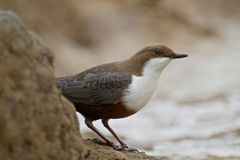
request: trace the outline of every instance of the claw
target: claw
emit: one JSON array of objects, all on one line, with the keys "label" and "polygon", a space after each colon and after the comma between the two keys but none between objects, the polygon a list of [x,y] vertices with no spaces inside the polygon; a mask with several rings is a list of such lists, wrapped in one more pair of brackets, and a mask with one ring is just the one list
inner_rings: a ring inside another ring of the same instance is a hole
[{"label": "claw", "polygon": [[125,144],[121,144],[121,146],[120,144],[121,148],[128,149],[126,148],[130,148]]},{"label": "claw", "polygon": [[137,153],[143,153],[145,152],[140,152],[136,149],[132,148],[130,148],[125,144],[121,144],[123,145],[120,145],[114,148],[116,150],[121,151],[125,151]]},{"label": "claw", "polygon": [[116,150],[121,151],[125,151],[144,154],[146,153],[142,152],[141,152],[136,149],[132,148],[130,148],[125,144],[124,143],[120,145],[117,145],[110,141],[106,143],[105,143],[100,140],[96,138],[95,138],[93,139],[92,140],[92,141],[100,145],[107,145],[112,147]]}]

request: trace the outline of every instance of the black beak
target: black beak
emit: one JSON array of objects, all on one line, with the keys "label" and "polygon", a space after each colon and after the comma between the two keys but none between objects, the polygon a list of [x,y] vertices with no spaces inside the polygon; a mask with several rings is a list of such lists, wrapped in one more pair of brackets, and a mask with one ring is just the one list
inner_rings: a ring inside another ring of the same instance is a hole
[{"label": "black beak", "polygon": [[171,58],[175,59],[180,58],[184,58],[189,56],[185,54],[177,54],[175,53],[171,55]]}]

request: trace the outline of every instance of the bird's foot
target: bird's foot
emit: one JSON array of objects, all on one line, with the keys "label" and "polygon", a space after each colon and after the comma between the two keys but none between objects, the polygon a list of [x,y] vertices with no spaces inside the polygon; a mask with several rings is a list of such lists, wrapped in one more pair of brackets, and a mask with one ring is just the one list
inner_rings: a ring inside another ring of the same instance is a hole
[{"label": "bird's foot", "polygon": [[120,145],[115,147],[114,149],[120,151],[125,151],[137,153],[146,154],[144,152],[140,152],[136,149],[132,148],[129,148],[126,144],[122,144]]},{"label": "bird's foot", "polygon": [[102,141],[96,138],[92,139],[93,142],[100,145],[105,145],[106,147],[106,145],[114,148],[114,149],[118,148],[118,146],[114,144],[114,143],[110,141],[106,142],[102,142]]},{"label": "bird's foot", "polygon": [[121,147],[117,145],[110,141],[106,142],[104,142],[96,138],[94,138],[90,140],[97,144],[101,145],[105,145],[106,147],[106,145],[112,147],[116,150],[117,150]]},{"label": "bird's foot", "polygon": [[110,141],[106,143],[101,141],[102,140],[100,140],[96,138],[95,138],[91,140],[93,141],[93,142],[100,145],[107,145],[112,147],[116,150],[121,151],[125,151],[132,152],[136,153],[145,154],[145,152],[141,152],[136,149],[132,148],[130,148],[125,144],[117,145]]}]

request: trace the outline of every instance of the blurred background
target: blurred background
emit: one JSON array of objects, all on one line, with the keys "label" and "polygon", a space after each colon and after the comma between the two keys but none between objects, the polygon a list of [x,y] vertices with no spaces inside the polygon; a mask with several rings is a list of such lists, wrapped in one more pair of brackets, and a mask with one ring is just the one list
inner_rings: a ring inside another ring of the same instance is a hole
[{"label": "blurred background", "polygon": [[[27,26],[42,37],[55,54],[55,61],[56,75],[60,76],[73,74],[95,65],[125,59],[144,47],[151,44],[163,44],[180,53],[189,54],[188,58],[174,61],[165,69],[160,78],[158,88],[150,103],[138,113],[128,118],[110,121],[111,125],[130,147],[134,147],[151,154],[184,159],[209,159],[213,157],[235,159],[240,159],[240,30],[240,0],[180,0],[123,0],[119,1],[109,0],[40,0],[0,0],[0,9],[14,11],[22,18]],[[83,123],[83,118],[78,114],[84,138],[94,135]],[[111,136],[97,121],[96,125],[104,134]]]}]

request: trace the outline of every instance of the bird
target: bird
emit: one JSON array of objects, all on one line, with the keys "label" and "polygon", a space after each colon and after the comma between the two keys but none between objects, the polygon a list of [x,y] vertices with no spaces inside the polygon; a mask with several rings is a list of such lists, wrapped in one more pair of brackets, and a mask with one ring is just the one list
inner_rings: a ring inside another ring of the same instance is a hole
[{"label": "bird", "polygon": [[[119,137],[109,125],[109,120],[123,118],[133,115],[143,108],[150,100],[157,86],[160,74],[169,63],[174,59],[184,58],[189,56],[186,54],[182,54],[176,53],[172,50],[164,45],[151,45],[142,49],[132,56],[125,60],[99,65],[88,69],[76,74],[68,76],[56,77],[56,85],[64,97],[74,104],[76,111],[81,113],[84,117],[86,126],[92,130],[98,135],[110,146],[117,150],[126,150],[133,151],[134,149],[128,147]],[[118,146],[104,136],[92,123],[97,120],[101,120],[103,125],[116,139],[120,144]]]}]

